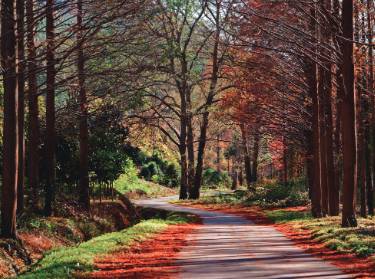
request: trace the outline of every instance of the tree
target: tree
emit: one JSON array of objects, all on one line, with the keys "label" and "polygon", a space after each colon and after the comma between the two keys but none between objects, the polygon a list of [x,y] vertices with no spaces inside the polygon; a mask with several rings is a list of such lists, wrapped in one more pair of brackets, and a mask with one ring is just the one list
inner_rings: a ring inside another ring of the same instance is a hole
[{"label": "tree", "polygon": [[44,212],[45,210],[45,215],[50,216],[52,213],[55,196],[55,170],[56,165],[55,162],[56,143],[55,116],[55,80],[56,76],[55,63],[56,65],[55,56],[55,31],[54,14],[55,0],[47,0],[46,7],[46,36],[47,40],[46,63],[47,63],[46,72],[47,77],[46,84],[47,87],[46,92],[46,137],[45,141],[46,145],[46,158],[47,162],[46,177],[46,184],[45,205]]},{"label": "tree", "polygon": [[83,19],[82,0],[78,0],[77,5],[77,41],[78,45],[77,49],[78,53],[77,70],[78,68],[79,98],[80,111],[79,128],[80,154],[80,195],[79,200],[82,205],[85,209],[89,210],[90,206],[89,185],[89,175],[88,171],[89,167],[88,141],[87,106],[87,100],[85,84],[85,59],[84,55],[83,28],[82,23]]},{"label": "tree", "polygon": [[26,3],[27,38],[26,45],[27,43],[27,72],[28,90],[27,94],[28,98],[28,142],[27,146],[28,166],[28,183],[31,194],[31,203],[34,208],[38,206],[39,171],[39,146],[40,142],[39,121],[39,107],[38,103],[37,80],[36,72],[37,72],[35,37],[35,27],[36,23],[34,15],[34,0],[27,0]]},{"label": "tree", "polygon": [[355,196],[357,184],[357,176],[356,139],[356,115],[355,113],[356,103],[354,82],[355,78],[354,73],[353,48],[353,44],[352,42],[354,38],[353,25],[353,0],[344,0],[342,8],[342,27],[343,33],[342,50],[343,56],[342,65],[342,69],[344,89],[344,96],[342,96],[342,127],[343,161],[344,176],[343,179],[343,200],[342,223],[342,227],[353,227],[357,226],[355,203],[356,198]]},{"label": "tree", "polygon": [[15,0],[2,0],[1,13],[1,63],[3,70],[4,103],[3,142],[3,177],[2,190],[1,213],[1,231],[2,237],[13,238],[17,238],[16,229],[17,192],[18,182],[18,154],[19,148],[18,143],[19,139],[18,134],[18,97],[17,86],[16,63],[16,51]]},{"label": "tree", "polygon": [[24,181],[25,171],[24,167],[25,163],[25,154],[24,119],[24,102],[25,80],[25,53],[24,36],[25,32],[24,28],[25,6],[24,0],[17,0],[16,4],[17,24],[16,22],[17,38],[17,80],[18,102],[18,137],[19,155],[18,162],[18,186],[17,211],[22,212],[24,208]]}]

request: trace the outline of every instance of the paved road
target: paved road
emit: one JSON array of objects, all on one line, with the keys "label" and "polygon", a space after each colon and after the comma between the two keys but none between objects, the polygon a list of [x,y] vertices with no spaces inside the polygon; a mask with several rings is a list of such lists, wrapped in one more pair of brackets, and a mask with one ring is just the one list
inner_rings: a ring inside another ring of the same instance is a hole
[{"label": "paved road", "polygon": [[178,263],[182,268],[179,278],[184,279],[227,279],[231,278],[252,279],[258,278],[269,279],[304,278],[308,279],[321,278],[333,279],[354,277],[343,273],[336,267],[318,258],[311,256],[298,247],[294,246],[292,242],[275,229],[269,226],[256,225],[247,219],[234,215],[189,208],[174,205],[167,203],[171,198],[156,199],[140,201],[136,203],[147,207],[178,211],[190,212],[198,215],[203,219],[203,224],[189,239],[191,244],[182,250],[178,259]]}]

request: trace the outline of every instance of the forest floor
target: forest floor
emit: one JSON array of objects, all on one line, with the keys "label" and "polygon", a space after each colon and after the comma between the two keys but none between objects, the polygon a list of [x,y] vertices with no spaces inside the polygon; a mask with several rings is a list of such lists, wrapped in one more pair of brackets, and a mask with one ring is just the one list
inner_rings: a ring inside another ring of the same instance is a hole
[{"label": "forest floor", "polygon": [[301,248],[309,254],[327,261],[338,267],[345,272],[353,275],[354,278],[375,278],[375,218],[359,218],[359,228],[340,228],[340,217],[333,217],[318,219],[311,219],[309,207],[303,206],[280,208],[264,209],[258,206],[246,206],[239,204],[211,203],[206,201],[210,199],[204,199],[200,201],[194,201],[176,202],[180,205],[216,212],[220,212],[232,214],[243,217],[259,225],[271,226],[280,232],[289,239],[293,241],[294,245]]}]

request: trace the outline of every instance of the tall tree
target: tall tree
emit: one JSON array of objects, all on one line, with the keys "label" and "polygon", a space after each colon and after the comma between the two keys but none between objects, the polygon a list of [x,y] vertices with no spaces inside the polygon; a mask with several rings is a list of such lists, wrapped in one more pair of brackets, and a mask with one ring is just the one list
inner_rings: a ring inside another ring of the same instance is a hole
[{"label": "tall tree", "polygon": [[52,208],[55,196],[55,175],[56,177],[55,168],[56,139],[55,122],[55,80],[56,76],[55,63],[56,65],[55,56],[55,25],[54,14],[55,0],[47,0],[46,7],[46,28],[47,50],[46,54],[47,72],[46,85],[47,89],[46,92],[46,136],[45,140],[46,164],[47,167],[46,172],[46,185],[45,206],[44,210],[46,215],[48,216],[52,214]]},{"label": "tall tree", "polygon": [[1,11],[1,63],[3,70],[4,104],[3,137],[3,175],[1,209],[1,236],[8,238],[16,238],[16,218],[17,202],[18,156],[18,101],[17,87],[16,66],[16,33],[15,0],[2,0]]},{"label": "tall tree", "polygon": [[353,0],[343,0],[342,7],[342,28],[343,32],[342,51],[342,69],[344,89],[344,95],[342,99],[342,134],[343,156],[343,167],[344,171],[343,184],[343,199],[342,222],[342,227],[353,227],[357,226],[355,207],[357,182],[356,130],[356,115],[355,111],[356,105],[356,100],[354,83],[355,77],[354,73],[353,42],[354,37],[353,28]]},{"label": "tall tree", "polygon": [[19,138],[18,143],[19,147],[18,170],[18,192],[17,211],[22,213],[24,206],[24,178],[25,172],[24,168],[25,160],[25,149],[24,126],[24,103],[25,81],[25,54],[24,33],[25,35],[24,27],[25,9],[25,5],[24,0],[17,0],[16,3],[17,25],[17,75],[18,97],[18,128]]},{"label": "tall tree", "polygon": [[[369,183],[367,187],[367,200],[368,214],[374,216],[374,201],[375,167],[375,152],[372,152],[372,156],[369,158],[372,158],[372,167],[373,183]],[[374,72],[373,47],[369,47],[368,50],[368,92],[374,92],[375,89],[374,84]],[[367,0],[366,9],[367,24],[368,38],[368,42],[371,46],[373,42],[373,25],[374,27],[373,17],[371,17],[371,9],[373,6],[373,1]],[[375,95],[372,94],[371,100],[372,114],[372,118],[370,119],[370,123],[372,127],[371,142],[373,146],[375,143],[375,130],[374,126],[375,122]]]},{"label": "tall tree", "polygon": [[26,45],[27,43],[27,72],[28,90],[27,94],[28,100],[28,153],[28,184],[31,191],[31,204],[33,208],[37,207],[39,180],[39,143],[40,139],[39,124],[39,113],[37,85],[37,78],[36,73],[37,69],[36,60],[35,31],[34,4],[34,0],[27,0],[26,5],[27,38]]},{"label": "tall tree", "polygon": [[77,65],[78,73],[79,95],[80,114],[79,125],[80,158],[80,184],[79,199],[80,203],[86,210],[90,210],[89,183],[89,176],[88,172],[89,168],[88,164],[89,162],[88,149],[89,151],[88,142],[88,132],[87,113],[88,115],[87,106],[87,100],[85,84],[85,64],[84,49],[83,26],[83,19],[82,0],[78,0],[77,5],[77,44],[78,56]]}]

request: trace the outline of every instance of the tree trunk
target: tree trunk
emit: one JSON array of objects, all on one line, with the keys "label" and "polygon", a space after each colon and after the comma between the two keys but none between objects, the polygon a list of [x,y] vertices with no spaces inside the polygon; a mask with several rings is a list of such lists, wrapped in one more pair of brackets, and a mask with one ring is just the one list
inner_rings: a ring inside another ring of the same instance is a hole
[{"label": "tree trunk", "polygon": [[18,213],[22,212],[24,208],[24,177],[25,173],[24,169],[25,161],[25,150],[24,127],[24,102],[25,80],[25,53],[24,36],[25,32],[24,29],[24,25],[25,9],[24,0],[16,0],[17,26],[17,72],[18,94],[18,138],[19,153],[18,164],[19,162],[18,171],[18,187],[17,194],[18,192],[17,209]]},{"label": "tree trunk", "polygon": [[182,90],[180,90],[181,107],[180,126],[180,138],[179,147],[180,159],[181,171],[180,190],[180,194],[179,199],[187,199],[188,197],[187,186],[188,188],[188,174],[187,155],[186,157],[187,149],[186,141],[187,139],[187,113],[186,90],[186,83],[185,81],[182,87]]},{"label": "tree trunk", "polygon": [[16,238],[16,221],[17,199],[18,158],[18,98],[17,89],[16,66],[16,47],[15,24],[15,0],[2,0],[1,13],[1,47],[1,63],[3,72],[4,106],[3,133],[3,174],[1,210],[1,236],[7,238]]},{"label": "tree trunk", "polygon": [[[316,218],[322,217],[322,206],[321,177],[320,140],[320,121],[321,113],[320,109],[318,92],[317,83],[317,65],[314,61],[310,62],[310,60],[307,64],[307,74],[309,85],[310,94],[312,101],[312,138],[313,172],[313,180],[311,193],[312,195],[311,203],[312,201],[312,216]],[[313,34],[316,34],[316,23],[314,19],[316,16],[316,6],[311,11],[311,15],[310,29]]]},{"label": "tree trunk", "polygon": [[323,96],[327,93],[325,90],[325,72],[323,68],[319,66],[318,71],[318,75],[319,79],[318,86],[318,94],[320,110],[319,124],[320,134],[320,141],[319,139],[320,147],[320,157],[319,155],[320,160],[321,182],[321,189],[322,211],[322,215],[325,216],[328,214],[328,203],[329,197],[328,199],[327,170],[327,152],[326,139],[327,137],[326,132],[325,109],[327,105],[325,96]]},{"label": "tree trunk", "polygon": [[221,173],[221,153],[220,138],[220,134],[217,135],[217,140],[216,144],[217,142],[216,151],[216,158],[217,172],[220,173]]},{"label": "tree trunk", "polygon": [[313,148],[313,138],[311,130],[306,132],[307,148],[307,152],[305,160],[306,168],[306,174],[309,190],[308,188],[309,197],[311,200],[313,196],[314,180],[314,167]]},{"label": "tree trunk", "polygon": [[206,144],[207,132],[209,117],[209,112],[207,111],[203,113],[203,121],[200,132],[199,144],[198,148],[197,163],[195,174],[194,182],[194,186],[192,190],[192,193],[191,198],[194,199],[199,199],[200,195],[200,191],[202,180],[203,170],[204,156],[205,148]]},{"label": "tree trunk", "polygon": [[253,156],[252,175],[252,182],[256,182],[258,180],[258,176],[257,172],[258,168],[259,147],[259,139],[260,141],[259,129],[257,129],[256,133],[254,136]]},{"label": "tree trunk", "polygon": [[285,186],[288,184],[288,157],[288,150],[286,146],[286,141],[284,136],[283,141],[283,182]]},{"label": "tree trunk", "polygon": [[237,190],[238,184],[238,174],[236,170],[234,169],[233,168],[232,177],[232,185],[231,190]]},{"label": "tree trunk", "polygon": [[77,5],[77,42],[78,58],[77,65],[78,73],[79,95],[80,112],[79,127],[80,160],[80,180],[79,201],[82,207],[86,210],[90,210],[89,180],[89,159],[88,152],[89,154],[88,137],[88,125],[87,120],[88,116],[87,103],[86,89],[85,84],[85,60],[84,53],[83,30],[82,22],[83,18],[82,4],[82,0],[78,0]]},{"label": "tree trunk", "polygon": [[31,191],[31,204],[34,209],[38,207],[39,170],[39,143],[40,139],[39,120],[38,116],[39,114],[37,88],[36,65],[36,50],[34,38],[35,30],[33,0],[27,0],[26,5],[27,31],[27,42],[28,58],[27,62],[28,80],[28,111],[29,109],[28,118],[28,180],[28,184]]},{"label": "tree trunk", "polygon": [[251,163],[250,154],[248,146],[248,141],[247,132],[243,123],[241,123],[240,126],[242,139],[242,143],[244,151],[244,160],[245,172],[246,182],[247,186],[250,186],[252,181]]},{"label": "tree trunk", "polygon": [[55,77],[56,73],[55,68],[55,45],[54,10],[54,0],[47,0],[46,9],[46,27],[47,49],[46,57],[47,61],[47,74],[46,83],[47,87],[46,106],[46,147],[46,185],[45,208],[44,207],[45,215],[50,216],[52,213],[52,206],[54,202],[55,194],[55,159],[56,145],[55,122]]},{"label": "tree trunk", "polygon": [[[194,133],[192,123],[191,105],[189,99],[188,104],[188,109],[187,130],[187,142],[188,162],[188,187],[189,197],[192,193],[192,190],[194,182],[195,170],[195,164],[194,143]],[[190,99],[190,92],[186,98]]]},{"label": "tree trunk", "polygon": [[[367,200],[368,214],[374,216],[374,195],[375,173],[375,152],[372,152],[372,163],[373,183],[369,183],[367,189]],[[373,47],[368,47],[368,63],[369,67],[368,72],[368,92],[374,92],[374,71],[373,64],[374,66],[373,55]],[[367,19],[368,39],[368,43],[371,44],[373,43],[373,24],[371,14],[371,8],[372,1],[367,0]],[[372,128],[372,133],[371,137],[373,147],[375,144],[375,96],[373,93],[371,98],[372,114],[371,124]]]},{"label": "tree trunk", "polygon": [[[333,88],[332,83],[332,75],[333,65],[329,60],[331,57],[331,51],[327,48],[323,48],[322,53],[326,58],[321,69],[322,78],[321,79],[323,88],[322,89],[324,109],[323,111],[324,121],[324,126],[322,127],[324,130],[324,138],[323,136],[325,152],[324,153],[326,170],[325,171],[326,177],[327,197],[325,198],[323,203],[327,213],[332,216],[335,216],[339,214],[338,210],[339,192],[335,179],[336,172],[335,171],[333,140],[333,125],[332,102],[332,92]],[[332,28],[329,24],[332,11],[332,4],[331,0],[325,0],[322,4],[322,6],[325,16],[322,20],[323,24],[321,28],[321,33],[322,39],[327,45],[332,46]],[[322,178],[325,177],[322,173]]]},{"label": "tree trunk", "polygon": [[353,0],[343,0],[342,9],[342,21],[343,37],[345,38],[342,42],[342,51],[343,57],[342,68],[344,88],[344,94],[342,102],[342,126],[343,164],[344,173],[343,182],[343,200],[342,223],[342,227],[353,227],[357,226],[355,207],[355,197],[357,185],[357,168],[356,145],[356,133],[355,106],[356,102],[354,84],[354,78],[353,43]]}]

